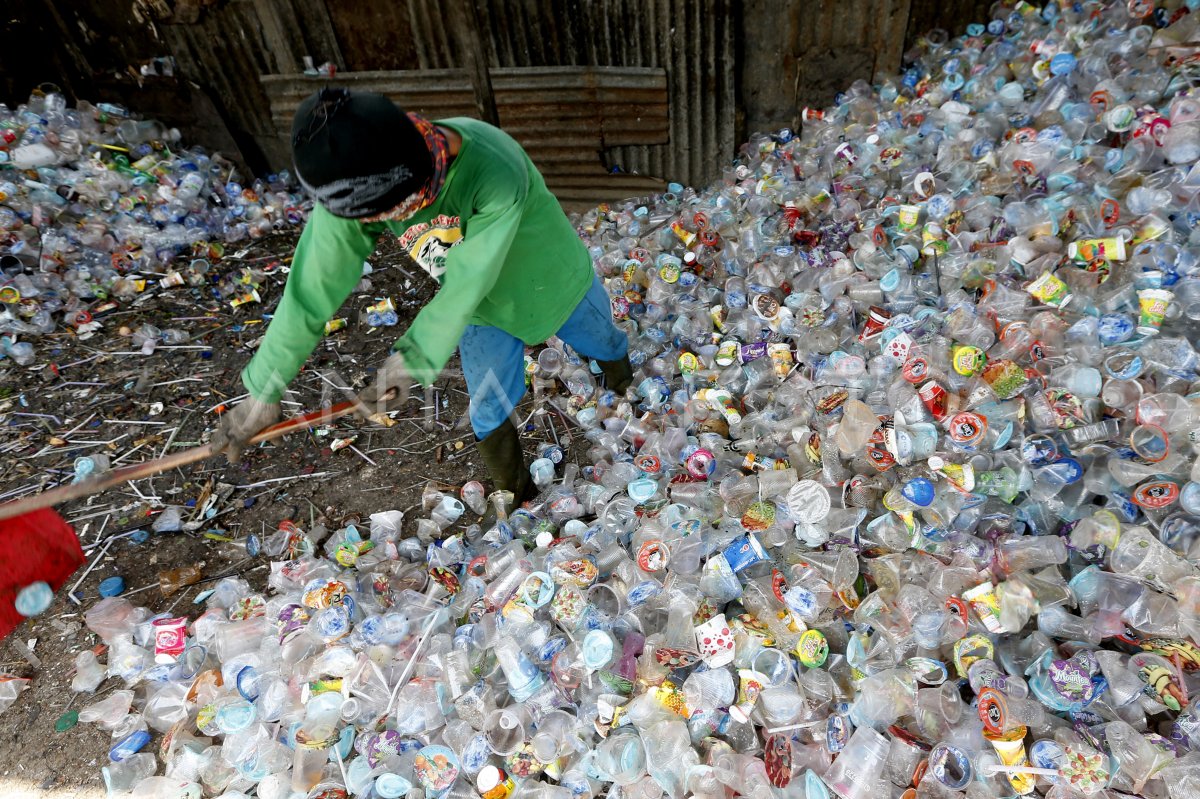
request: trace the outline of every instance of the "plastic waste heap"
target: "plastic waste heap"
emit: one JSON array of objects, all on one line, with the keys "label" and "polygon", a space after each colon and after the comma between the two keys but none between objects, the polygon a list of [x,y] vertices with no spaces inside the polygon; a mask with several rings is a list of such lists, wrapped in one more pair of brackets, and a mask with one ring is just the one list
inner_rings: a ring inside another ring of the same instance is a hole
[{"label": "plastic waste heap", "polygon": [[[312,202],[294,191],[287,171],[244,184],[232,162],[198,147],[182,148],[179,132],[154,120],[140,119],[119,105],[81,101],[70,109],[62,93],[39,90],[14,110],[0,104],[0,369],[8,358],[21,367],[36,360],[36,339],[67,327],[85,339],[102,326],[104,316],[125,307],[148,291],[202,289],[204,298],[233,306],[260,299],[255,290],[263,275],[251,269],[231,270],[212,268],[225,253],[225,246],[303,223]],[[157,343],[177,344],[180,331],[151,329],[137,345],[149,353]]]},{"label": "plastic waste heap", "polygon": [[[103,664],[83,653],[75,690],[120,688],[84,711],[115,738],[105,778],[113,797],[428,797],[859,798],[1200,796],[1200,574],[1199,394],[1198,390],[1200,97],[1195,87],[1200,17],[1189,3],[1118,2],[997,4],[995,18],[953,39],[937,31],[920,40],[899,76],[850,86],[829,109],[804,109],[802,130],[753,136],[716,184],[598,208],[577,220],[631,343],[635,386],[624,398],[604,389],[593,366],[556,341],[529,366],[540,409],[567,424],[585,466],[544,457],[533,464],[541,496],[487,529],[477,522],[489,503],[476,482],[456,496],[428,489],[416,520],[389,511],[333,530],[286,525],[260,545],[272,568],[266,594],[233,577],[217,583],[198,618],[157,618],[117,596],[89,610],[86,624],[110,645]],[[134,176],[78,160],[113,182]],[[129,239],[116,223],[95,235]]]}]

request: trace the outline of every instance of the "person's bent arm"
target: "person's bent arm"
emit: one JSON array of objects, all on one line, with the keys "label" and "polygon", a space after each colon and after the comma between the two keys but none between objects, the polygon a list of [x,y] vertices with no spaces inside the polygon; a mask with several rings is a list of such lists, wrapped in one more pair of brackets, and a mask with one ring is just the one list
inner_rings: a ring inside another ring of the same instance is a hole
[{"label": "person's bent arm", "polygon": [[354,220],[337,217],[316,205],[298,243],[283,295],[258,351],[242,373],[243,384],[253,397],[264,402],[276,402],[297,374],[324,334],[324,326],[335,314],[361,279],[363,261],[374,251],[378,231]]}]

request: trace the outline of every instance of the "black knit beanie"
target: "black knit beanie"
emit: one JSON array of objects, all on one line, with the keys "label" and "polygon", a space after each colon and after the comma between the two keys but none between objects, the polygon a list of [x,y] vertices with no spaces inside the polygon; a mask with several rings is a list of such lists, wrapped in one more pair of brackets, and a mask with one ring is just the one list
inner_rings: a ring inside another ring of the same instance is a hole
[{"label": "black knit beanie", "polygon": [[296,112],[292,127],[292,145],[295,168],[300,182],[313,199],[336,216],[351,218],[369,217],[391,210],[426,183],[432,174],[433,161],[423,135],[404,112],[384,95],[335,88],[320,90],[303,101]]}]

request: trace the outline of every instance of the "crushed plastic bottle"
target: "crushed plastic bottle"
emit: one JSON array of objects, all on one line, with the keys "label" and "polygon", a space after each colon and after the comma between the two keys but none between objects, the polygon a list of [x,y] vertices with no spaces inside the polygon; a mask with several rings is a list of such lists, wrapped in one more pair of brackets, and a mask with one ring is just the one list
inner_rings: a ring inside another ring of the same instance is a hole
[{"label": "crushed plastic bottle", "polygon": [[205,563],[201,562],[162,571],[158,573],[159,587],[164,597],[172,596],[182,588],[195,584],[201,580]]},{"label": "crushed plastic bottle", "polygon": [[14,704],[20,695],[29,685],[30,679],[6,673],[0,673],[0,714],[2,714]]},{"label": "crushed plastic bottle", "polygon": [[152,530],[157,533],[172,532],[179,532],[183,527],[183,521],[182,517],[183,509],[178,506],[173,505],[169,505],[157,516],[152,526]]},{"label": "crushed plastic bottle", "polygon": [[79,653],[74,660],[75,673],[71,683],[71,690],[76,692],[93,693],[107,676],[107,670],[104,664],[100,663],[95,653],[90,650],[86,650]]}]

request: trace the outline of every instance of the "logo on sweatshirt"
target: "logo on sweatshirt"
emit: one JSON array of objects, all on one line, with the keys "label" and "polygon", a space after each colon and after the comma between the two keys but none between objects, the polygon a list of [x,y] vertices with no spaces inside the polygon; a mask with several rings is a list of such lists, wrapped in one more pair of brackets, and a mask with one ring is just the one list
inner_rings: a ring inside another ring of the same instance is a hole
[{"label": "logo on sweatshirt", "polygon": [[460,216],[437,215],[428,222],[414,224],[398,237],[399,245],[416,263],[438,281],[446,270],[446,258],[451,248],[461,243],[463,239],[460,226]]}]

